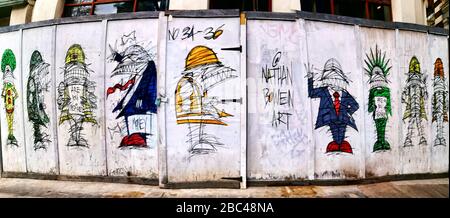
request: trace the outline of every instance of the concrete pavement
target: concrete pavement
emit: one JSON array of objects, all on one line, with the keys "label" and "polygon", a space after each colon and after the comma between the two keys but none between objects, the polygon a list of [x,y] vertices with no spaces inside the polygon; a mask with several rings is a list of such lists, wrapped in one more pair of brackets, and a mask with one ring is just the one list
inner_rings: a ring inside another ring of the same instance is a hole
[{"label": "concrete pavement", "polygon": [[449,198],[449,178],[438,179],[397,181],[359,185],[331,186],[288,186],[266,187],[250,187],[247,189],[161,189],[156,186],[110,183],[61,181],[7,178],[0,178],[0,198],[7,198],[27,197],[76,198],[119,198],[123,197],[134,198],[141,198],[145,197],[156,198],[196,198],[196,197],[251,198],[332,198],[336,197],[359,198]]}]

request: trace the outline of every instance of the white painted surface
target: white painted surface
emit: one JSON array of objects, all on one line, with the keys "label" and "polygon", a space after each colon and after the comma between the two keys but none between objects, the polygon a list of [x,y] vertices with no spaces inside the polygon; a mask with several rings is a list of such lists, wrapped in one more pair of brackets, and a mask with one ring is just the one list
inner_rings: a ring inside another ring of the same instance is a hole
[{"label": "white painted surface", "polygon": [[[360,178],[364,176],[364,149],[363,144],[364,134],[364,124],[363,119],[365,111],[365,102],[361,91],[363,88],[363,76],[361,72],[361,63],[358,58],[359,51],[357,45],[357,37],[355,33],[355,27],[347,25],[339,25],[328,23],[306,21],[307,42],[309,63],[314,66],[319,77],[326,62],[331,58],[336,59],[340,64],[344,72],[351,81],[347,88],[348,93],[353,96],[359,105],[359,109],[353,114],[358,131],[348,126],[346,130],[346,139],[350,144],[353,150],[353,154],[343,153],[326,153],[327,145],[333,140],[327,126],[314,130],[315,150],[315,179],[349,179]],[[314,127],[318,114],[320,99],[311,99],[312,119]],[[315,85],[320,85],[320,82],[315,82]],[[303,79],[307,82],[307,77]]]},{"label": "white painted surface", "polygon": [[312,125],[309,100],[306,92],[307,88],[305,65],[307,61],[306,38],[303,19],[291,22],[277,21],[249,20],[247,37],[248,45],[248,74],[247,78],[248,88],[248,171],[250,179],[259,180],[307,179],[313,172],[313,156],[314,146],[312,132]]},{"label": "white painted surface", "polygon": [[[56,49],[56,61],[55,66],[57,67],[56,80],[58,85],[62,82],[64,77],[63,68],[67,51],[74,44],[79,44],[84,51],[86,59],[85,61],[88,66],[94,72],[89,75],[89,79],[95,82],[95,94],[97,97],[97,109],[93,110],[98,125],[93,125],[90,123],[84,123],[82,133],[84,137],[88,141],[89,147],[71,147],[67,146],[69,138],[69,125],[67,121],[58,126],[58,136],[60,164],[60,173],[63,175],[106,175],[105,139],[104,130],[104,92],[104,65],[103,52],[105,43],[103,39],[104,30],[101,22],[92,22],[90,23],[61,25],[57,26]],[[58,122],[62,112],[58,109]]]},{"label": "white painted surface", "polygon": [[[155,179],[158,177],[157,146],[156,140],[157,134],[157,125],[156,114],[137,116],[133,116],[129,118],[130,131],[136,129],[131,119],[140,118],[147,121],[145,125],[146,132],[150,134],[147,139],[147,144],[148,148],[118,148],[123,137],[126,136],[126,129],[123,129],[122,133],[118,133],[115,127],[124,125],[124,117],[116,118],[120,111],[112,112],[119,101],[123,98],[126,91],[117,91],[106,98],[105,112],[106,122],[106,137],[108,168],[108,175],[113,176],[125,176],[130,175]],[[136,42],[147,50],[153,57],[153,61],[158,61],[156,60],[158,25],[158,19],[137,19],[139,20],[108,21],[107,38],[107,46],[116,47],[121,51],[127,48],[131,44],[126,44],[125,46],[121,46],[122,39],[127,40],[126,36],[135,31]],[[110,61],[106,61],[105,80],[106,89],[113,86],[118,83],[125,84],[129,79],[128,75],[122,76],[111,77],[113,71],[117,65],[117,62]],[[111,56],[111,51],[107,47],[106,52],[106,57]]]},{"label": "white painted surface", "polygon": [[[29,172],[47,174],[58,174],[58,161],[62,175],[133,176],[156,178],[161,168],[160,182],[218,181],[223,177],[237,177],[244,174],[242,134],[247,124],[241,112],[245,110],[244,105],[236,103],[219,104],[219,108],[235,116],[222,118],[229,126],[206,125],[207,133],[216,135],[227,147],[219,147],[215,154],[196,156],[188,159],[187,124],[176,124],[175,105],[175,89],[184,69],[186,56],[193,47],[203,45],[213,49],[223,64],[237,70],[239,77],[220,84],[208,92],[208,96],[216,96],[220,99],[245,99],[245,77],[241,70],[244,60],[238,51],[226,51],[221,48],[239,47],[241,39],[247,37],[248,89],[248,153],[247,171],[249,179],[262,180],[307,179],[348,179],[400,174],[427,173],[444,173],[448,171],[448,123],[444,124],[447,146],[433,147],[436,127],[431,121],[431,98],[433,93],[432,80],[435,60],[439,56],[444,62],[444,71],[448,80],[449,70],[447,37],[409,31],[387,30],[309,21],[248,21],[247,33],[242,33],[238,18],[176,18],[161,16],[159,20],[145,19],[58,25],[54,27],[42,27],[23,30],[24,38],[22,42],[21,31],[0,34],[0,54],[7,48],[12,49],[16,57],[15,85],[19,95],[15,105],[14,130],[19,144],[17,148],[6,145],[7,129],[4,99],[0,101],[2,165],[5,172]],[[105,58],[109,55],[107,43],[112,43],[122,35],[135,29],[138,40],[152,48],[157,56],[158,76],[163,82],[158,84],[160,94],[168,97],[168,102],[162,104],[157,125],[160,145],[158,155],[154,137],[151,141],[155,146],[147,150],[124,150],[116,149],[122,137],[111,137],[106,128],[117,122],[110,101],[116,101],[119,96],[110,96],[105,103],[107,86],[116,83],[108,76],[115,64],[106,62]],[[358,102],[360,107],[354,115],[359,132],[347,127],[347,139],[353,147],[354,154],[325,155],[326,146],[332,139],[327,127],[311,130],[317,119],[319,100],[307,98],[307,84],[305,63],[313,64],[315,68],[322,69],[328,58],[336,58],[352,81],[348,89]],[[94,113],[99,125],[94,127],[85,123],[83,132],[88,140],[90,148],[70,148],[66,146],[68,139],[68,124],[57,125],[60,114],[55,98],[57,86],[63,79],[62,69],[67,50],[73,44],[80,44],[86,55],[86,62],[94,72],[89,77],[96,82],[95,92],[98,100],[98,108]],[[376,45],[392,60],[390,80],[393,115],[390,119],[386,133],[392,151],[384,152],[372,152],[375,136],[375,131],[372,116],[367,112],[368,94],[367,77],[363,71],[365,54]],[[24,103],[31,51],[39,49],[45,61],[49,63],[53,81],[50,93],[44,97],[49,107],[51,123],[48,130],[55,140],[46,151],[32,149],[32,130]],[[261,85],[261,65],[270,64],[277,49],[283,52],[279,64],[291,65],[293,82],[288,88],[294,91],[295,118],[290,124],[291,138],[272,126],[261,95],[257,87],[279,88],[275,85]],[[415,55],[420,60],[422,73],[427,75],[428,99],[425,104],[428,120],[424,124],[428,145],[419,147],[415,138],[415,147],[403,147],[407,125],[402,120],[404,109],[400,95],[405,83],[410,59]],[[224,23],[223,32],[217,39],[206,40],[204,36],[210,29],[215,30]],[[196,33],[193,38],[182,39],[193,24]],[[305,141],[305,137],[294,135],[300,131],[309,131],[311,139]],[[165,23],[165,19],[169,20],[168,27],[157,29],[158,23]],[[174,33],[174,28],[178,29],[178,37],[174,40],[168,37]]]},{"label": "white painted surface", "polygon": [[[54,85],[55,81],[54,73],[55,69],[54,57],[54,47],[55,45],[54,38],[56,27],[52,26],[51,27],[47,27],[24,30],[23,33],[23,38],[24,38],[22,51],[23,87],[23,93],[22,97],[24,104],[24,117],[26,133],[25,136],[27,152],[27,166],[28,172],[47,174],[57,174],[59,170],[57,164],[58,157],[57,154],[57,138],[55,133],[56,115],[53,110],[55,107],[55,93],[56,89]],[[28,113],[27,92],[27,85],[30,74],[30,60],[34,51],[39,51],[44,62],[49,64],[51,66],[48,67],[49,73],[46,78],[40,78],[49,81],[48,91],[43,91],[45,111],[50,121],[46,127],[41,126],[41,131],[48,134],[48,138],[52,142],[45,143],[46,148],[39,148],[39,146],[34,143],[33,124],[30,120]]]},{"label": "white painted surface", "polygon": [[[216,136],[224,146],[217,148],[217,152],[206,155],[197,155],[190,158],[188,138],[188,124],[177,124],[175,109],[175,90],[185,68],[185,59],[192,48],[202,45],[210,48],[217,54],[217,58],[225,65],[236,70],[235,74],[239,77],[228,80],[216,86],[208,91],[208,96],[215,96],[219,99],[239,99],[243,97],[240,88],[240,83],[243,79],[240,75],[240,51],[225,51],[221,48],[237,47],[240,45],[239,32],[239,18],[210,18],[206,19],[192,18],[169,18],[168,29],[171,31],[168,35],[166,63],[166,90],[169,100],[166,113],[168,182],[204,181],[216,181],[223,177],[240,177],[240,132],[245,130],[240,130],[240,103],[234,103],[218,104],[216,107],[234,116],[222,118],[229,125],[206,125],[205,130],[208,134]],[[210,35],[207,29],[211,26],[213,31],[222,26],[223,33],[216,39],[208,40],[204,38],[205,34]],[[184,39],[183,30],[187,27],[194,27],[194,32],[203,30],[192,38]],[[173,40],[169,34],[174,33],[179,29],[179,35]]]},{"label": "white painted surface", "polygon": [[[241,131],[240,140],[240,174],[242,179],[240,182],[240,189],[247,189],[247,151],[248,153],[247,146],[247,131]],[[244,20],[245,15],[241,13],[240,32],[240,42],[242,50],[240,56],[240,68],[242,78],[247,78],[247,39],[246,41],[247,33],[247,25],[246,20]],[[243,107],[241,107],[240,114],[241,117],[240,126],[241,129],[247,129],[247,95],[245,95],[241,98],[242,100],[242,105],[246,105]],[[241,81],[240,86],[241,90],[247,90],[247,82]]]},{"label": "white painted surface", "polygon": [[[431,64],[429,61],[427,35],[426,33],[422,33],[407,31],[398,31],[397,36],[397,47],[396,51],[397,57],[397,69],[399,77],[400,87],[400,96],[405,86],[409,70],[409,64],[412,57],[416,55],[421,67],[421,73],[427,76],[427,84],[428,98],[425,102],[425,108],[427,116],[427,120],[422,120],[422,124],[424,128],[424,132],[427,143],[426,145],[419,145],[420,138],[418,136],[416,126],[414,130],[414,134],[412,138],[413,146],[405,147],[404,145],[407,132],[409,119],[399,123],[402,130],[400,140],[400,161],[402,168],[401,174],[424,173],[429,172],[430,162],[431,139],[429,129],[431,127],[430,106],[431,89],[430,88],[430,78],[433,69]],[[400,115],[402,119],[405,111],[405,104],[401,104],[402,109]]]},{"label": "white painted surface", "polygon": [[161,101],[157,111],[157,122],[158,120],[157,130],[158,160],[159,186],[162,187],[167,183],[167,157],[167,131],[165,126],[166,124],[165,120],[166,116],[167,98],[166,100],[167,93],[165,89],[166,79],[166,57],[167,33],[168,17],[164,16],[164,12],[160,12],[159,17],[159,27],[157,51],[157,66],[158,66],[157,70],[158,72],[157,77],[158,97],[160,101]]},{"label": "white painted surface", "polygon": [[[21,88],[22,86],[22,72],[21,68],[22,64],[21,59],[21,42],[22,36],[21,31],[13,31],[15,32],[3,33],[0,34],[0,58],[1,58],[6,49],[11,49],[15,56],[16,62],[16,67],[13,72],[14,80],[14,85],[18,95],[15,100],[13,124],[13,133],[17,141],[17,146],[7,144],[8,130],[5,107],[5,98],[1,97],[0,101],[1,133],[2,156],[3,162],[3,171],[8,172],[26,172],[26,152],[24,136],[23,115],[23,106],[22,97],[23,93]],[[2,74],[0,89],[3,91],[4,86],[3,71]]]},{"label": "white painted surface", "polygon": [[[360,28],[361,38],[361,50],[362,54],[361,65],[361,72],[363,75],[363,85],[365,104],[364,113],[365,127],[361,130],[365,132],[365,170],[366,177],[393,175],[401,171],[398,164],[399,160],[399,122],[401,122],[401,118],[399,115],[400,95],[398,72],[396,67],[396,50],[395,31],[372,28]],[[388,117],[385,134],[386,140],[390,144],[391,150],[379,151],[374,152],[374,145],[377,139],[377,136],[373,114],[368,112],[369,94],[370,86],[368,82],[369,78],[364,68],[368,68],[365,61],[369,62],[367,57],[371,57],[371,48],[374,53],[377,47],[381,51],[381,55],[385,55],[385,60],[391,59],[387,67],[392,67],[389,72],[387,78],[389,82],[388,84],[391,94],[391,101],[392,115]]]},{"label": "white painted surface", "polygon": [[[429,60],[432,65],[430,66],[429,70],[430,84],[429,82],[430,92],[430,97],[432,98],[434,91],[433,87],[434,71],[434,64],[437,58],[441,59],[443,63],[446,87],[447,94],[446,98],[447,106],[447,116],[449,113],[448,109],[449,103],[449,97],[448,93],[449,89],[449,70],[448,37],[432,35],[428,35],[428,42],[430,59]],[[449,123],[444,121],[443,125],[444,129],[443,134],[446,142],[446,146],[439,145],[435,147],[435,142],[437,130],[437,126],[436,122],[432,122],[432,128],[430,128],[431,134],[431,161],[430,161],[432,173],[443,173],[448,172],[449,158]],[[431,120],[432,118],[432,104],[431,102],[429,114]]]}]

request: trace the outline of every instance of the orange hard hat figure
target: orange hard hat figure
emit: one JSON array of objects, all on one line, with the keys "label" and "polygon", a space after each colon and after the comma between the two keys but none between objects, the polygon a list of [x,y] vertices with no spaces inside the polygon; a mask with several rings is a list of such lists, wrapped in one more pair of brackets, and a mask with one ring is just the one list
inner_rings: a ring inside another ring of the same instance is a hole
[{"label": "orange hard hat figure", "polygon": [[441,59],[437,58],[434,65],[434,77],[433,86],[434,92],[432,98],[432,122],[436,123],[436,132],[434,144],[436,146],[443,145],[441,146],[446,146],[446,143],[444,131],[444,122],[448,122],[448,113],[447,115],[448,105],[447,98],[448,94],[446,78],[444,76],[444,72],[443,63]]},{"label": "orange hard hat figure", "polygon": [[186,58],[183,75],[177,84],[175,92],[175,104],[177,124],[187,124],[189,129],[188,140],[190,143],[189,151],[191,155],[202,154],[206,154],[217,151],[216,147],[223,145],[217,137],[204,133],[205,125],[227,125],[223,118],[233,116],[223,110],[219,110],[216,106],[218,102],[217,98],[208,96],[208,91],[223,82],[236,77],[234,69],[224,66],[219,60],[215,52],[211,49],[205,46],[195,46],[189,53]]}]

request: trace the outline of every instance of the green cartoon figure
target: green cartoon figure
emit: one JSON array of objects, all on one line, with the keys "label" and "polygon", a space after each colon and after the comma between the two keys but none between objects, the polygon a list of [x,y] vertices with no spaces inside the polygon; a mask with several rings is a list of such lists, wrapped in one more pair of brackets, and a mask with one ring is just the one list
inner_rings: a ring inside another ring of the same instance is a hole
[{"label": "green cartoon figure", "polygon": [[50,135],[45,131],[41,128],[47,128],[50,121],[46,111],[45,112],[46,106],[44,100],[44,92],[49,92],[49,84],[50,82],[48,78],[49,72],[49,64],[44,62],[41,55],[39,51],[35,50],[32,54],[30,61],[30,74],[28,78],[27,85],[27,99],[28,119],[32,122],[33,126],[34,146],[34,150],[42,149],[46,149],[50,140]]},{"label": "green cartoon figure", "polygon": [[391,68],[389,65],[390,60],[386,58],[386,54],[381,54],[381,49],[380,51],[376,45],[375,51],[375,55],[371,48],[370,55],[366,53],[366,61],[365,59],[366,66],[365,70],[369,78],[368,82],[370,86],[368,104],[368,112],[372,114],[372,117],[375,123],[377,138],[373,148],[373,152],[390,150],[390,145],[385,136],[386,126],[389,116],[392,116],[390,89],[388,83],[387,77]]},{"label": "green cartoon figure", "polygon": [[18,94],[14,84],[14,77],[13,72],[16,67],[16,59],[14,54],[11,49],[6,49],[2,56],[1,65],[1,69],[3,73],[3,85],[2,96],[4,100],[5,106],[7,123],[8,127],[8,131],[7,144],[17,146],[17,141],[13,133],[14,110],[15,106],[15,101],[18,97]]}]

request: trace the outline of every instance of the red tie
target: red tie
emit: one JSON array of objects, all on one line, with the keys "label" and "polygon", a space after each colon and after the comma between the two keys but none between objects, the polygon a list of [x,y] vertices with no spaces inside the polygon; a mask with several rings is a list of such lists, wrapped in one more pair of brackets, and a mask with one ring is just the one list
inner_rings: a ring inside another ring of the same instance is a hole
[{"label": "red tie", "polygon": [[338,92],[334,92],[333,96],[334,98],[334,106],[337,116],[339,116],[340,104],[339,96],[340,98],[340,96]]}]

